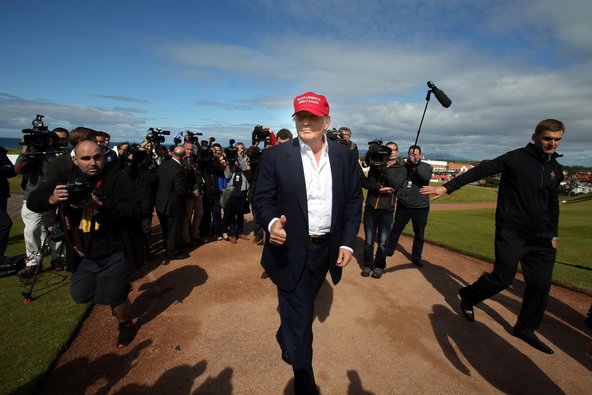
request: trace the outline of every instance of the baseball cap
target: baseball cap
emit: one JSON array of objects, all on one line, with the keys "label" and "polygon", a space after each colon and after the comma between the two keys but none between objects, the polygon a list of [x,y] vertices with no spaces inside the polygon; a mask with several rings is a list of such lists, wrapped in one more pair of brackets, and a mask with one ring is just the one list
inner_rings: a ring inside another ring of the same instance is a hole
[{"label": "baseball cap", "polygon": [[294,102],[294,115],[299,112],[303,111],[307,111],[317,116],[322,117],[329,115],[329,105],[325,96],[317,94],[313,92],[307,92],[302,94],[295,97]]}]

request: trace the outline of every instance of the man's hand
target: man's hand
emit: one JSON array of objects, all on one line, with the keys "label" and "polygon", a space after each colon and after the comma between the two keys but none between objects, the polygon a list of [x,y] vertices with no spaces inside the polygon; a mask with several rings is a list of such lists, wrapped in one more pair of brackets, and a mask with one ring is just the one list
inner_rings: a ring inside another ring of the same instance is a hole
[{"label": "man's hand", "polygon": [[49,196],[48,201],[50,204],[55,205],[62,203],[67,201],[69,196],[68,191],[66,187],[67,186],[62,184],[60,185],[56,185],[52,194],[52,195]]},{"label": "man's hand", "polygon": [[336,265],[340,267],[344,267],[348,264],[351,259],[352,255],[352,252],[346,248],[340,248],[339,251],[337,260]]},{"label": "man's hand", "polygon": [[91,194],[91,198],[86,206],[93,209],[97,209],[101,207],[103,204],[102,200],[95,195],[93,194]]},{"label": "man's hand", "polygon": [[382,193],[394,193],[395,191],[395,189],[391,187],[382,187],[378,190]]},{"label": "man's hand", "polygon": [[439,199],[447,193],[447,189],[443,186],[426,186],[421,188],[419,191],[422,194],[433,194],[437,195],[433,197],[432,198],[431,200],[435,200]]},{"label": "man's hand", "polygon": [[285,215],[281,215],[280,220],[275,222],[271,227],[270,238],[270,243],[276,245],[282,245],[285,243],[287,236],[285,229],[285,225],[287,220]]},{"label": "man's hand", "polygon": [[558,246],[558,239],[554,238],[553,240],[552,238],[551,244],[552,242],[552,246],[554,250],[557,250]]}]

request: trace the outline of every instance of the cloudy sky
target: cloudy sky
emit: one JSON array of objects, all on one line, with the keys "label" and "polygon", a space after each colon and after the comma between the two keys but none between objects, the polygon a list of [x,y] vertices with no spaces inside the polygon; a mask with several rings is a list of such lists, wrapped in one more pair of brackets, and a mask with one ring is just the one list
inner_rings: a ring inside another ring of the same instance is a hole
[{"label": "cloudy sky", "polygon": [[293,97],[307,90],[325,94],[331,104],[332,127],[350,126],[355,140],[362,150],[371,139],[394,140],[404,148],[414,142],[426,101],[427,81],[432,81],[452,99],[452,106],[445,110],[432,95],[418,141],[427,157],[490,158],[527,143],[537,122],[548,117],[564,121],[567,131],[560,150],[563,164],[592,166],[592,22],[592,2],[588,0],[431,0],[396,0],[384,1],[326,0],[144,1],[4,1],[0,18],[0,137],[17,136],[39,112],[50,128],[88,126],[111,133],[113,141],[140,141],[151,126],[177,131],[201,131],[225,145],[230,137],[248,142],[254,126],[261,123],[275,130],[285,127],[295,131],[291,118]]}]

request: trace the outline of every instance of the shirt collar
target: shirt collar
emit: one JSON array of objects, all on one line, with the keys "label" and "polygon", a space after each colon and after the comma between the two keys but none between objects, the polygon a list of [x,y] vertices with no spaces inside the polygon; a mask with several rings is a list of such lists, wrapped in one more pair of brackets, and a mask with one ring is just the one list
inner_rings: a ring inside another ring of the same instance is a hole
[{"label": "shirt collar", "polygon": [[[306,154],[307,151],[312,152],[311,148],[306,144],[299,138],[297,138],[299,145],[299,146],[301,153]],[[329,145],[325,135],[323,133],[323,143],[322,154],[324,155],[328,155],[329,149]]]}]

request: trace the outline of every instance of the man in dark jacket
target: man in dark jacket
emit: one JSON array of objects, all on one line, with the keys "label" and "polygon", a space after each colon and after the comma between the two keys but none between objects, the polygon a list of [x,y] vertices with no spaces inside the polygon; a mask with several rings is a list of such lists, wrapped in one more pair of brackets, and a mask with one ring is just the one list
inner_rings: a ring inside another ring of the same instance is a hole
[{"label": "man in dark jacket", "polygon": [[80,259],[79,263],[71,278],[70,292],[75,302],[80,303],[91,302],[110,305],[113,315],[119,320],[119,333],[116,344],[117,348],[123,348],[133,340],[135,332],[130,316],[130,302],[128,295],[130,288],[130,277],[133,266],[143,263],[144,255],[140,217],[139,193],[132,180],[124,173],[114,168],[106,170],[102,151],[95,142],[86,140],[79,143],[75,149],[74,163],[75,167],[70,173],[63,173],[55,185],[46,185],[31,193],[27,202],[30,209],[39,213],[60,205],[67,239]]},{"label": "man in dark jacket", "polygon": [[6,250],[10,231],[13,223],[7,212],[7,203],[10,196],[10,191],[8,179],[16,176],[15,167],[7,156],[7,150],[3,147],[0,146],[0,264],[3,264],[5,260],[4,254]]},{"label": "man in dark jacket", "polygon": [[496,213],[495,256],[493,272],[482,275],[475,283],[460,290],[461,309],[468,321],[474,321],[473,306],[493,296],[511,285],[516,273],[519,260],[522,266],[526,287],[521,311],[513,331],[514,335],[541,351],[550,354],[554,352],[535,335],[534,331],[539,327],[545,312],[556,254],[558,234],[559,206],[557,191],[563,177],[562,166],[555,160],[559,156],[556,152],[565,131],[563,123],[554,119],[540,121],[532,136],[533,142],[522,148],[511,151],[492,160],[483,161],[479,165],[441,186],[422,188],[421,194],[436,194],[434,200],[451,193],[467,184],[501,172]]},{"label": "man in dark jacket", "polygon": [[432,174],[432,169],[431,165],[421,161],[421,148],[415,144],[409,147],[407,160],[403,169],[404,172],[403,177],[399,177],[400,172],[395,173],[396,176],[394,180],[389,178],[389,185],[394,186],[397,190],[397,203],[394,222],[390,236],[387,249],[387,256],[393,256],[401,234],[409,221],[412,221],[414,235],[411,258],[413,263],[419,267],[423,266],[421,261],[424,242],[424,234],[427,223],[429,211],[429,197],[420,194],[420,188],[429,184]]},{"label": "man in dark jacket", "polygon": [[[386,250],[393,219],[393,215],[396,199],[396,190],[387,184],[384,173],[389,169],[401,168],[397,163],[397,159],[399,153],[397,144],[393,142],[389,142],[385,146],[391,150],[385,167],[380,167],[371,165],[367,176],[361,175],[361,183],[362,187],[368,190],[365,203],[363,223],[365,232],[364,255],[363,267],[361,275],[365,277],[372,275],[373,278],[381,279],[382,273],[386,266]],[[376,240],[378,245],[376,251],[374,255],[374,242]]]},{"label": "man in dark jacket", "polygon": [[182,250],[182,238],[183,216],[185,212],[187,198],[191,196],[197,197],[199,192],[196,190],[190,190],[186,185],[185,173],[182,167],[181,162],[186,153],[183,147],[178,146],[174,148],[172,158],[163,162],[159,169],[159,180],[156,198],[155,206],[163,233],[164,244],[168,260],[186,259],[190,256]]}]

